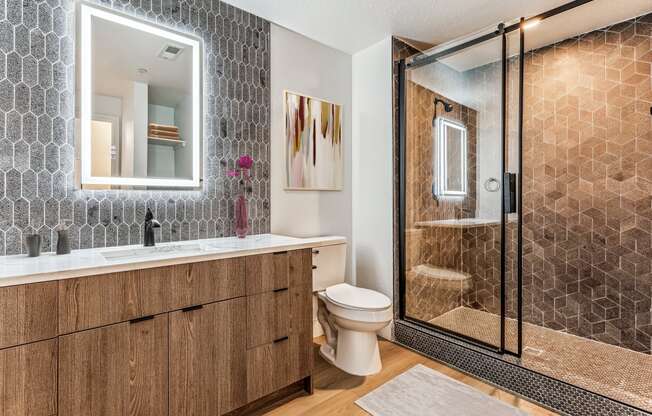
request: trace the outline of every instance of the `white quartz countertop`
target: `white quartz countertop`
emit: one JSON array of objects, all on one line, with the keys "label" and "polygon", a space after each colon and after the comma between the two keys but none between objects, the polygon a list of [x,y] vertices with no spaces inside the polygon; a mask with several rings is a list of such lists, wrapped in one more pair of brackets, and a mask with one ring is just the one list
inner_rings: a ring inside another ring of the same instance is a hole
[{"label": "white quartz countertop", "polygon": [[345,237],[333,236],[299,238],[270,234],[246,236],[243,240],[235,237],[195,240],[157,244],[155,250],[143,249],[141,245],[75,250],[66,255],[57,255],[53,253],[45,253],[38,257],[32,258],[22,255],[4,256],[0,257],[0,287],[116,272],[236,257],[340,244],[346,242]]}]

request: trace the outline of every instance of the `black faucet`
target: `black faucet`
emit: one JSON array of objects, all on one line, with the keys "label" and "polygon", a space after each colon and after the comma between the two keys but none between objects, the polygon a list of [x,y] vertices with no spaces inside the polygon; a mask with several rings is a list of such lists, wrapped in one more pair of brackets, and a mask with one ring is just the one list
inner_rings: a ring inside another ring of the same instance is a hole
[{"label": "black faucet", "polygon": [[146,213],[144,225],[144,246],[146,247],[155,246],[155,239],[154,228],[158,228],[161,226],[159,222],[153,218],[153,215],[150,209],[148,208]]}]

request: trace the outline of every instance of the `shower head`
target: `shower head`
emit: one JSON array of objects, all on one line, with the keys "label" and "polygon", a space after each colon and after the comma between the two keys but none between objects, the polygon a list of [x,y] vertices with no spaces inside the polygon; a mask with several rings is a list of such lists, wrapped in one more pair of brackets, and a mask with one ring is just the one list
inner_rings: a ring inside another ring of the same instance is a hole
[{"label": "shower head", "polygon": [[442,104],[444,108],[445,112],[451,112],[453,109],[453,105],[439,98],[436,98],[434,102],[435,107],[436,107],[438,103],[442,103]]}]

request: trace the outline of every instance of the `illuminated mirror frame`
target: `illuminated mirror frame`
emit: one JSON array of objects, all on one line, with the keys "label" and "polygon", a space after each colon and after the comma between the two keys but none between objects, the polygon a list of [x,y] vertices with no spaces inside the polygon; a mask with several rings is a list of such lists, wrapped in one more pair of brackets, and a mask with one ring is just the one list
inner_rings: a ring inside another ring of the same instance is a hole
[{"label": "illuminated mirror frame", "polygon": [[[80,29],[80,54],[81,66],[80,87],[81,97],[80,101],[81,115],[81,185],[103,185],[136,186],[168,188],[199,188],[201,178],[201,139],[203,122],[201,78],[202,58],[201,40],[190,36],[166,29],[107,10],[82,3],[80,7],[81,24]],[[192,179],[163,178],[111,177],[92,176],[91,169],[92,82],[92,18],[98,18],[152,34],[192,47],[192,105],[193,117],[192,148]]]},{"label": "illuminated mirror frame", "polygon": [[[437,142],[435,156],[436,160],[433,161],[433,166],[439,166],[439,171],[436,180],[438,184],[437,189],[437,195],[445,197],[463,197],[467,195],[467,132],[467,128],[462,124],[439,116],[436,120]],[[449,190],[447,186],[448,180],[448,169],[447,144],[448,140],[447,133],[447,128],[452,128],[460,131],[461,148],[460,155],[461,160],[459,161],[461,169],[461,190]]]}]

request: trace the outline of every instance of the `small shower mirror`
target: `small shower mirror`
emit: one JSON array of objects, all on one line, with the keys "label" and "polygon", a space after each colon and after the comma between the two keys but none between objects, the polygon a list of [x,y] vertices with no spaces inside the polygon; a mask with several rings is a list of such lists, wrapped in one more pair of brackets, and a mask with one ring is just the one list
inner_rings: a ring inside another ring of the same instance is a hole
[{"label": "small shower mirror", "polygon": [[196,188],[200,186],[202,116],[202,46],[199,38],[102,8],[80,3],[79,72],[79,107],[81,130],[80,144],[81,186],[87,189],[159,189]]},{"label": "small shower mirror", "polygon": [[435,158],[433,165],[437,171],[433,172],[434,182],[433,187],[436,191],[436,196],[455,196],[459,197],[467,195],[467,130],[465,126],[458,122],[441,117],[436,118],[436,145]]}]

